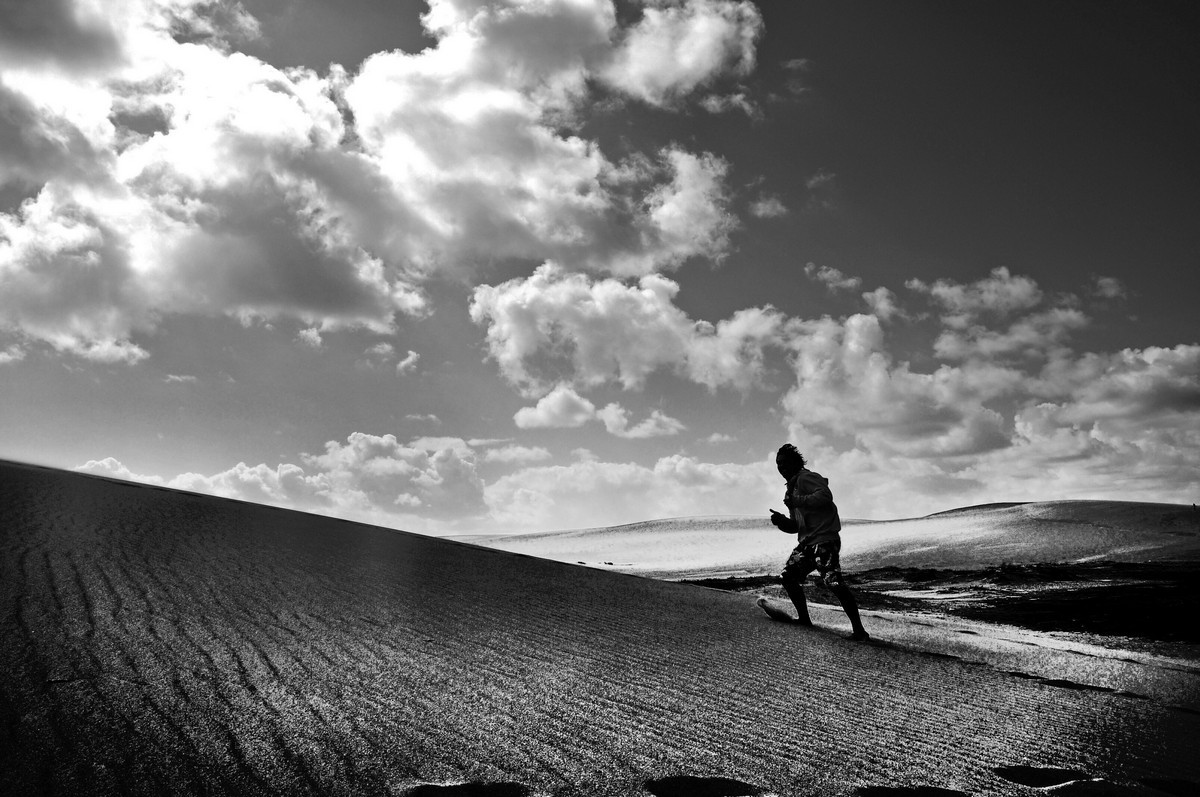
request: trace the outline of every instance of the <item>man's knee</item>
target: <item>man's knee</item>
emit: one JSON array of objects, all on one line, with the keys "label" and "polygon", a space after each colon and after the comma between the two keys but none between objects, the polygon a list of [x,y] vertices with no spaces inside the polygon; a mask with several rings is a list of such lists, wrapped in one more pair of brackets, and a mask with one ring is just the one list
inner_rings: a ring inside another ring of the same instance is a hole
[{"label": "man's knee", "polygon": [[781,581],[785,587],[803,587],[810,572],[796,568],[785,568],[781,575]]},{"label": "man's knee", "polygon": [[835,593],[848,592],[848,587],[840,571],[831,571],[821,575],[820,579],[825,586]]}]

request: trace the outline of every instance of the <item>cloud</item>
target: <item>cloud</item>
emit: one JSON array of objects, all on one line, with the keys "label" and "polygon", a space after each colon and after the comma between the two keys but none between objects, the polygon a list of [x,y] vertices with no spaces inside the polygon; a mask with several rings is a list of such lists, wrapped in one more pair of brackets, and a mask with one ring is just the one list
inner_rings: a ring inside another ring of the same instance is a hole
[{"label": "cloud", "polygon": [[753,70],[755,63],[755,43],[762,30],[761,16],[752,3],[721,0],[692,0],[680,3],[654,2],[646,5],[642,17],[622,38],[608,65],[601,73],[602,79],[611,86],[648,104],[661,106],[675,104],[684,96],[726,74],[745,75]]},{"label": "cloud", "polygon": [[861,277],[849,277],[836,268],[825,266],[817,267],[815,263],[808,262],[803,269],[808,278],[824,283],[831,291],[844,290],[856,290],[860,288],[862,283]]},{"label": "cloud", "polygon": [[652,411],[650,417],[631,428],[629,424],[628,411],[616,403],[611,403],[598,410],[592,402],[580,396],[569,386],[564,384],[558,386],[544,397],[533,407],[522,408],[514,416],[515,424],[522,429],[567,428],[578,428],[593,420],[601,420],[609,433],[625,439],[643,439],[677,434],[685,428],[681,422],[656,410]]},{"label": "cloud", "polygon": [[193,375],[182,375],[168,374],[164,379],[164,381],[170,384],[174,383],[187,384],[193,384],[198,382],[198,378]]},{"label": "cloud", "polygon": [[868,305],[873,315],[886,322],[896,319],[909,319],[909,315],[899,304],[895,293],[885,287],[878,287],[872,291],[861,294]]},{"label": "cloud", "polygon": [[752,215],[758,218],[778,218],[787,215],[788,209],[778,197],[765,195],[751,203],[749,210]]},{"label": "cloud", "polygon": [[524,429],[547,428],[577,428],[596,417],[596,407],[589,401],[581,397],[567,385],[560,385],[539,400],[536,406],[523,408],[515,414],[514,421],[518,427]]},{"label": "cloud", "polygon": [[157,476],[136,474],[130,470],[114,457],[107,457],[101,460],[91,460],[80,466],[76,466],[71,469],[79,472],[142,483],[164,485],[163,479]]},{"label": "cloud", "polygon": [[1093,287],[1093,295],[1107,299],[1128,298],[1128,290],[1125,284],[1117,278],[1113,277],[1098,276],[1095,279]]},{"label": "cloud", "polygon": [[722,433],[711,433],[708,437],[704,438],[703,442],[710,445],[715,445],[733,442],[737,439],[730,435]]},{"label": "cloud", "polygon": [[[529,530],[624,523],[655,517],[759,512],[778,491],[777,477],[764,461],[747,465],[706,463],[679,455],[661,458],[653,467],[601,461],[582,449],[575,451],[577,460],[569,466],[526,466],[485,485],[477,474],[475,451],[458,438],[428,438],[405,445],[392,436],[354,433],[343,443],[329,441],[321,454],[302,455],[302,464],[250,465],[243,463],[211,475],[185,473],[168,480],[133,473],[114,458],[88,462],[76,470],[244,500],[306,510],[428,533],[447,533],[475,529]],[[505,446],[483,454],[487,462],[519,466],[545,460],[550,454],[539,447]]]},{"label": "cloud", "polygon": [[812,62],[808,59],[789,59],[781,64],[789,74],[785,84],[788,93],[792,99],[802,96],[810,91],[805,79],[806,75],[812,68]]},{"label": "cloud", "polygon": [[12,344],[0,351],[0,366],[20,361],[24,359],[26,355],[25,349],[16,344]]},{"label": "cloud", "polygon": [[404,358],[397,362],[396,368],[397,372],[403,374],[415,371],[417,365],[420,359],[420,354],[412,350],[408,350]]},{"label": "cloud", "polygon": [[710,95],[703,98],[700,103],[703,108],[709,112],[715,114],[727,113],[733,111],[741,111],[752,119],[761,119],[763,114],[756,104],[743,92],[738,92],[726,95]]},{"label": "cloud", "polygon": [[313,327],[301,329],[297,334],[297,340],[312,348],[317,349],[321,348],[323,341],[319,328]]},{"label": "cloud", "polygon": [[[736,221],[727,208],[723,182],[728,166],[723,160],[711,155],[695,155],[676,148],[669,148],[662,152],[673,176],[671,182],[655,189],[645,200],[649,226],[643,237],[657,264],[673,265],[703,254],[718,258],[729,246],[728,235],[736,226]],[[637,273],[644,270],[621,267],[620,272]]]},{"label": "cloud", "polygon": [[0,12],[5,47],[0,63],[0,181],[26,186],[34,196],[11,213],[0,214],[0,312],[5,328],[79,356],[110,362],[136,362],[148,354],[135,337],[152,334],[167,314],[192,314],[303,321],[309,346],[320,333],[351,326],[390,334],[397,314],[423,315],[431,309],[420,286],[437,272],[466,270],[498,258],[558,259],[585,268],[629,276],[673,268],[693,257],[720,258],[737,223],[728,209],[725,162],[673,146],[615,164],[578,132],[580,104],[601,84],[651,103],[674,104],[722,77],[749,72],[761,23],[752,4],[709,0],[653,6],[627,31],[619,26],[611,2],[564,0],[517,4],[433,1],[423,21],[438,43],[419,53],[377,53],[353,76],[335,64],[324,75],[307,68],[277,69],[231,48],[228,42],[257,35],[256,22],[238,3],[130,0],[99,15],[88,5],[53,1],[35,14],[9,3]]},{"label": "cloud", "polygon": [[625,439],[643,439],[676,435],[687,428],[681,422],[664,414],[658,410],[653,410],[648,418],[631,428],[629,425],[628,412],[618,404],[611,403],[596,413],[596,417],[603,422],[609,433]]},{"label": "cloud", "polygon": [[[476,471],[476,457],[472,448],[459,438],[426,438],[404,445],[393,436],[352,433],[345,442],[327,441],[322,454],[302,454],[301,464],[249,465],[243,463],[214,474],[184,473],[165,482],[165,486],[244,500],[319,512],[418,531],[453,527],[454,523],[476,521],[485,511],[482,494],[483,484]],[[95,472],[128,473],[119,463],[111,459],[85,466]],[[137,481],[148,481],[147,477],[132,476]]]},{"label": "cloud", "polygon": [[971,284],[962,284],[944,279],[930,284],[918,279],[907,280],[906,285],[910,290],[930,296],[943,310],[942,321],[953,329],[961,329],[980,319],[989,318],[1006,318],[1017,312],[1030,309],[1042,302],[1043,292],[1031,277],[1011,274],[1006,267],[994,268],[988,277]]},{"label": "cloud", "polygon": [[806,181],[805,185],[809,192],[805,207],[811,211],[833,211],[838,209],[842,193],[836,174],[822,169],[818,171]]},{"label": "cloud", "polygon": [[805,438],[844,435],[867,450],[908,457],[939,457],[973,455],[1009,444],[1002,417],[984,403],[1019,379],[1019,374],[943,367],[930,374],[914,373],[906,363],[896,363],[886,350],[883,329],[876,316],[857,314],[840,321],[829,318],[800,323],[793,344],[797,383],[781,401],[796,434]]},{"label": "cloud", "polygon": [[441,425],[442,421],[436,414],[410,414],[405,416],[405,420],[432,424],[436,426]]},{"label": "cloud", "polygon": [[489,352],[505,378],[528,395],[543,396],[557,385],[595,386],[614,380],[629,390],[639,388],[650,374],[660,369],[673,370],[710,389],[728,385],[746,391],[757,384],[764,370],[764,349],[782,342],[783,317],[771,307],[742,310],[715,325],[690,319],[672,303],[679,284],[659,275],[645,276],[634,287],[616,279],[594,280],[579,274],[571,274],[553,264],[545,264],[529,277],[511,280],[498,286],[479,286],[473,294],[470,311],[475,323],[486,324]]},{"label": "cloud", "polygon": [[4,25],[0,25],[0,50],[7,60],[25,68],[36,68],[50,63],[68,72],[84,73],[99,67],[107,67],[119,62],[121,58],[120,33],[113,27],[113,21],[97,7],[90,7],[67,0],[43,0],[35,4],[6,3],[3,12]]},{"label": "cloud", "polygon": [[889,308],[876,316],[859,314],[790,324],[796,383],[781,401],[791,438],[818,458],[822,471],[855,488],[844,498],[851,515],[891,516],[900,505],[915,513],[980,501],[1110,497],[1125,500],[1193,501],[1200,454],[1200,345],[1125,350],[1113,353],[1081,352],[1072,347],[1070,334],[1090,321],[1073,295],[1048,297],[1034,280],[997,270],[983,280],[965,285],[943,280],[915,291],[941,311],[932,345],[922,353],[936,361],[927,372],[919,372],[893,354],[894,345],[880,321],[887,316],[912,320],[920,314],[875,290],[873,306]]},{"label": "cloud", "polygon": [[483,458],[485,462],[496,462],[506,464],[512,464],[525,465],[530,463],[544,461],[552,458],[551,454],[547,449],[540,447],[532,447],[516,445],[509,445],[496,448],[490,448],[485,451]]}]

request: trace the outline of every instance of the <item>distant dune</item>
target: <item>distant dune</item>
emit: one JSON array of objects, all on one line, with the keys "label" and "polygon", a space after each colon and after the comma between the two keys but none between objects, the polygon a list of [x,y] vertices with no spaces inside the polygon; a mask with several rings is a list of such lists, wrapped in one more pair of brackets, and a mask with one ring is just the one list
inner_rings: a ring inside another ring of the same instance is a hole
[{"label": "distant dune", "polygon": [[[745,596],[575,566],[268,507],[29,466],[0,462],[0,795],[456,795],[463,797],[610,795],[1008,796],[1027,797],[1030,783],[1061,786],[1062,794],[1187,794],[1199,787],[1200,670],[1194,663],[1070,646],[1037,634],[995,635],[985,626],[926,627],[899,615],[865,614],[877,644],[848,643],[841,615],[814,605],[817,630],[772,623]],[[911,646],[920,633],[933,654]]]},{"label": "distant dune", "polygon": [[[1072,562],[1097,560],[1128,561],[1200,561],[1200,511],[1186,505],[1106,501],[1058,501],[1020,504],[994,504],[956,509],[919,518],[888,521],[844,521],[842,562],[847,569],[894,567],[978,568],[1008,563]],[[491,547],[566,562],[582,563],[617,571],[667,579],[724,576],[747,576],[777,573],[796,538],[780,533],[764,518],[730,516],[667,519],[613,527],[508,536],[466,537],[460,539]]]}]

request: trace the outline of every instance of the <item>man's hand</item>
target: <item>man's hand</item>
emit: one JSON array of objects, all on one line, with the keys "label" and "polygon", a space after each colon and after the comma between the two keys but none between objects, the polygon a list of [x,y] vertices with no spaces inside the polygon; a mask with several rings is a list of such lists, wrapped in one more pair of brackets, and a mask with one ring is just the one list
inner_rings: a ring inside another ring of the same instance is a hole
[{"label": "man's hand", "polygon": [[795,524],[791,518],[773,509],[771,511],[771,522],[781,531],[785,533],[795,533]]}]

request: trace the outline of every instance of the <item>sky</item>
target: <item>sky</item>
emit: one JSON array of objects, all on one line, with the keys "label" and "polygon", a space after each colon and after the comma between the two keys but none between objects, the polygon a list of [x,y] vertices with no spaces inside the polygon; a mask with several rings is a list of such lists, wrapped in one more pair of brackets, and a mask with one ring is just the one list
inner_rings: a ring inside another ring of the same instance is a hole
[{"label": "sky", "polygon": [[311,511],[429,534],[500,533],[605,526],[663,517],[765,513],[782,500],[773,452],[789,440],[828,478],[843,517],[889,519],[996,501],[1099,499],[1192,503],[1200,499],[1200,339],[1195,310],[1200,249],[1200,13],[1193,3],[726,0],[0,0],[0,457]]}]

